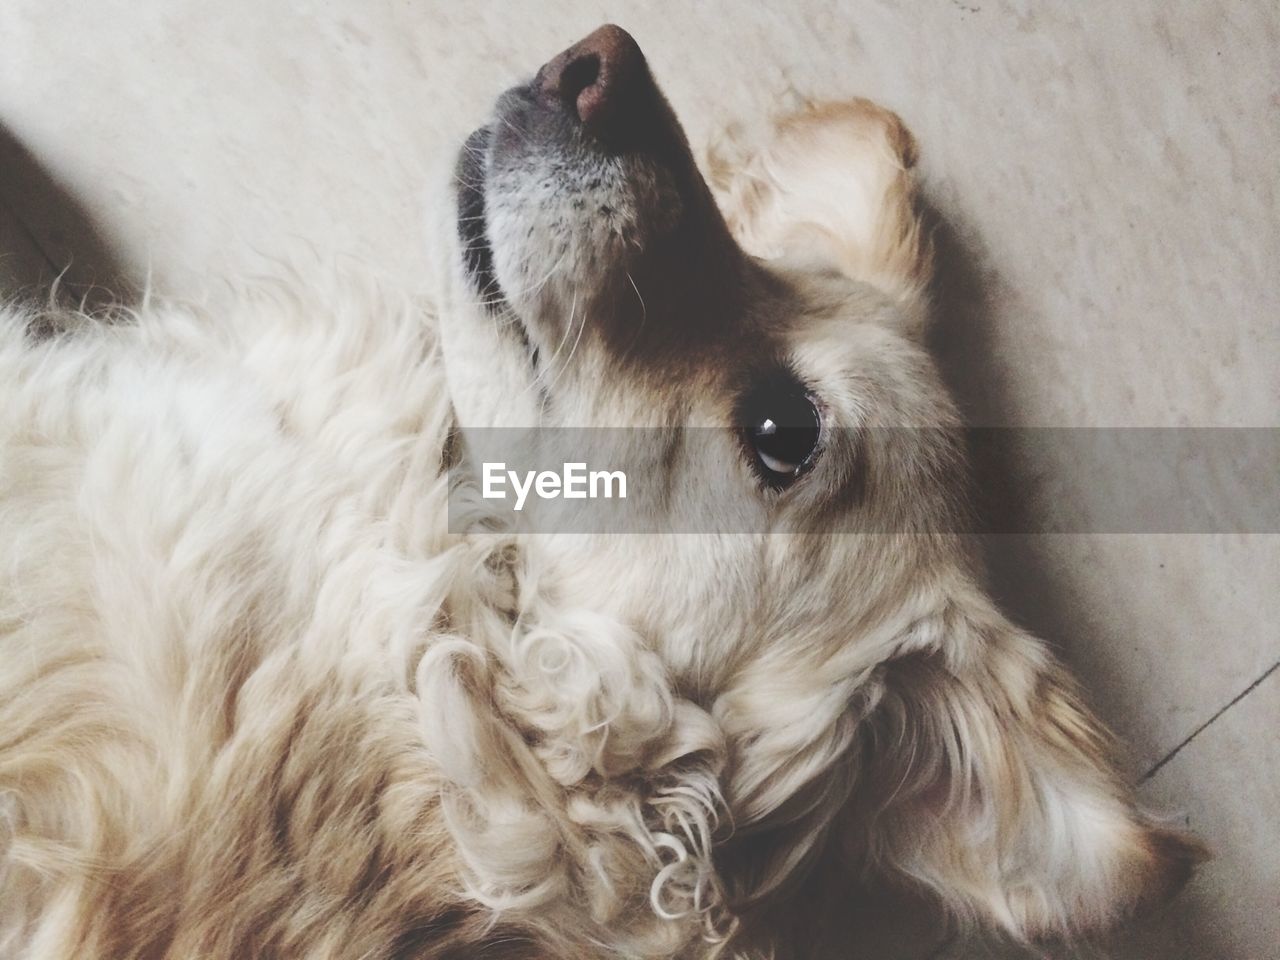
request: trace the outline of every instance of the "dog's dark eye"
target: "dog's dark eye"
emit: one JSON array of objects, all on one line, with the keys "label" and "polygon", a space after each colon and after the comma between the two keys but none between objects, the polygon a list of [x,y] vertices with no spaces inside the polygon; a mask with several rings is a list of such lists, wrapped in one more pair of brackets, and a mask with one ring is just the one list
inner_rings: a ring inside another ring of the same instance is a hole
[{"label": "dog's dark eye", "polygon": [[781,487],[790,483],[809,466],[818,447],[821,430],[821,416],[812,396],[798,384],[784,382],[769,384],[754,392],[745,403],[742,411],[746,440],[756,459],[758,468],[765,480],[774,486]]}]

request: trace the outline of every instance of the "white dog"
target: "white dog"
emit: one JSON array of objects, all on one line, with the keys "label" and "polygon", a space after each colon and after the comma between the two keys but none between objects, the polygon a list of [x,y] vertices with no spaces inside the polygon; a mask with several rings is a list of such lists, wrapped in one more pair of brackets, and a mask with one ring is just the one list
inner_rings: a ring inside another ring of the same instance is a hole
[{"label": "white dog", "polygon": [[[354,283],[252,289],[226,314],[148,304],[116,324],[9,309],[0,322],[0,955],[25,958],[555,958],[750,955],[805,947],[777,925],[838,826],[847,857],[1022,938],[1094,931],[1178,888],[1199,849],[1147,819],[1112,768],[1107,739],[1043,644],[1006,621],[983,592],[957,521],[963,476],[953,409],[921,344],[931,259],[913,199],[914,142],[895,116],[865,101],[812,108],[783,121],[761,152],[714,166],[721,212],[631,37],[606,26],[500,98],[492,121],[469,140],[432,236],[443,242],[438,299],[425,311]],[[485,427],[635,427],[613,451],[632,480],[632,501],[658,533],[531,533],[539,508],[506,530],[477,493],[475,451]],[[680,535],[684,520],[711,513],[727,532]]]}]

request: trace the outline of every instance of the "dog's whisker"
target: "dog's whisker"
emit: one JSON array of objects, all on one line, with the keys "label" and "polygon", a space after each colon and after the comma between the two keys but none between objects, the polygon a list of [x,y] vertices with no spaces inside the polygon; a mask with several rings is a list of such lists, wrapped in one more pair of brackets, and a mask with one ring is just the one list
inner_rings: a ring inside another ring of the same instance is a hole
[{"label": "dog's whisker", "polygon": [[647,308],[643,297],[634,279],[628,269],[626,276],[641,306],[641,316],[640,321],[628,344],[628,351],[641,341],[647,322]]},{"label": "dog's whisker", "polygon": [[554,370],[555,362],[568,339],[571,332],[577,305],[577,292],[575,289],[568,319],[564,325],[564,330],[555,350],[538,371],[530,383],[525,392],[531,391],[538,388],[545,380],[548,371]]},{"label": "dog's whisker", "polygon": [[[574,358],[584,330],[588,320],[585,309],[584,310],[574,341],[567,356],[561,365],[560,370],[556,372],[554,379],[545,387],[544,393],[549,401],[552,391],[569,368]],[[573,311],[571,311],[569,324],[566,325],[566,330],[571,329],[572,325]],[[576,291],[573,305],[575,310],[577,304]]]}]

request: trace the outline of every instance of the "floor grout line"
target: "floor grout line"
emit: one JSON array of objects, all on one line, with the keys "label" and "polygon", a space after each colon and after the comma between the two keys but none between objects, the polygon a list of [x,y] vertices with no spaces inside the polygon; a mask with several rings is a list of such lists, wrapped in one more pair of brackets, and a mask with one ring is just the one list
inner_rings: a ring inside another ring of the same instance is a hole
[{"label": "floor grout line", "polygon": [[1250,694],[1280,667],[1280,660],[1270,666],[1256,679],[1191,733],[1151,767],[1139,780],[1139,784],[1146,783],[1198,736],[1234,706]]}]

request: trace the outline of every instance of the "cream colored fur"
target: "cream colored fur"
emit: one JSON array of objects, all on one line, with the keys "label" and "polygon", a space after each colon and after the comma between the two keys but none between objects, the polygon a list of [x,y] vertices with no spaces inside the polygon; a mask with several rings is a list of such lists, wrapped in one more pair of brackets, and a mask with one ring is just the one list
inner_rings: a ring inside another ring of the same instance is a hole
[{"label": "cream colored fur", "polygon": [[[996,923],[1018,937],[1098,930],[1175,887],[1196,853],[1192,843],[1152,825],[1115,774],[1106,738],[1042,643],[1004,620],[981,591],[975,562],[944,520],[961,478],[958,450],[914,448],[910,433],[868,455],[903,479],[868,508],[905,525],[901,534],[604,537],[483,532],[484,506],[472,491],[477,533],[447,533],[445,454],[454,420],[537,419],[536,409],[512,410],[529,374],[486,339],[447,249],[433,304],[404,303],[360,281],[261,284],[240,290],[227,310],[149,303],[111,323],[55,317],[62,334],[34,340],[29,311],[5,310],[0,330],[0,956],[37,960],[111,958],[667,957],[781,951],[769,927],[815,858],[837,843],[872,870],[924,886],[955,912]],[[715,167],[727,218],[747,248],[772,259],[825,310],[795,307],[793,360],[851,424],[954,426],[957,418],[921,345],[930,252],[915,211],[912,140],[893,115],[862,102],[814,108],[781,122],[771,143]],[[555,374],[573,421],[637,423],[632,383],[604,383],[589,341]],[[710,383],[682,410],[691,423],[717,422],[724,412]],[[675,478],[672,510],[698,508],[699,478]],[[828,295],[832,271],[868,285]],[[453,236],[443,210],[435,239]]]}]

